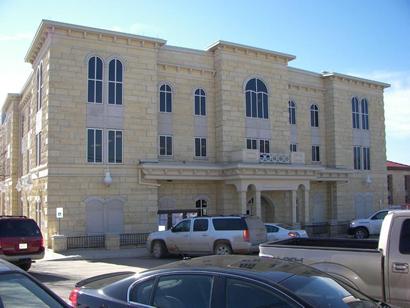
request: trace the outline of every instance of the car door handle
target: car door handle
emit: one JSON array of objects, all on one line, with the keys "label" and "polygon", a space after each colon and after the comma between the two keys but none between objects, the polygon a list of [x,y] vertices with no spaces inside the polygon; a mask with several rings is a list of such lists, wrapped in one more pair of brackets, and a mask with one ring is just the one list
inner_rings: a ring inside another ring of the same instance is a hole
[{"label": "car door handle", "polygon": [[209,235],[207,234],[203,234],[200,236],[206,237]]},{"label": "car door handle", "polygon": [[409,271],[409,267],[408,263],[393,263],[393,272],[404,273],[408,273]]}]

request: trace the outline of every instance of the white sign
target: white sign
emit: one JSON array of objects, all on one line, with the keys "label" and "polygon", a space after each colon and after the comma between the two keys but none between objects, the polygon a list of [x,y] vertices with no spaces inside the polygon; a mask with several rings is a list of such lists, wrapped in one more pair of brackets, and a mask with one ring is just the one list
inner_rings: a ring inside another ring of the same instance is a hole
[{"label": "white sign", "polygon": [[59,218],[63,218],[63,208],[59,207],[61,208],[56,208],[56,217]]}]

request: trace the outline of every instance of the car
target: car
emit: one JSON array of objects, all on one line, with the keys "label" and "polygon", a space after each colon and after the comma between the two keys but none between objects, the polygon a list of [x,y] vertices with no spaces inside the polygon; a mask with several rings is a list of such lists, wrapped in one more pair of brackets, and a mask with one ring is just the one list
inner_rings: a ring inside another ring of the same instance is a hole
[{"label": "car", "polygon": [[384,218],[388,213],[391,209],[384,209],[376,212],[371,215],[365,219],[356,219],[351,221],[348,230],[348,234],[353,236],[354,238],[359,239],[363,239],[367,238],[371,235],[379,235]]},{"label": "car", "polygon": [[173,308],[230,308],[289,307],[389,307],[375,301],[340,281],[320,271],[302,264],[283,260],[249,255],[235,255],[221,256],[215,255],[195,258],[172,263],[148,270],[138,274],[131,272],[118,272],[97,276],[78,282],[69,297],[73,307],[150,307]]},{"label": "car", "polygon": [[24,270],[28,271],[34,259],[35,260],[42,259],[44,256],[45,250],[43,237],[39,227],[35,221],[25,216],[0,216],[0,258],[10,262],[18,266]]},{"label": "car", "polygon": [[292,227],[285,224],[279,223],[265,223],[265,225],[267,232],[267,237],[268,241],[273,241],[282,240],[290,238],[300,237],[307,238],[308,236],[307,232],[304,230],[300,230]]},{"label": "car", "polygon": [[65,308],[71,307],[67,303],[34,277],[9,262],[0,259],[0,307],[42,307]]},{"label": "car", "polygon": [[266,230],[262,222],[259,218],[252,216],[202,216],[184,219],[169,230],[154,232],[149,235],[147,241],[147,248],[154,258],[162,258],[168,254],[191,255],[198,255],[215,254],[222,255],[236,253],[245,253],[258,252],[258,245],[266,241],[267,237]]}]

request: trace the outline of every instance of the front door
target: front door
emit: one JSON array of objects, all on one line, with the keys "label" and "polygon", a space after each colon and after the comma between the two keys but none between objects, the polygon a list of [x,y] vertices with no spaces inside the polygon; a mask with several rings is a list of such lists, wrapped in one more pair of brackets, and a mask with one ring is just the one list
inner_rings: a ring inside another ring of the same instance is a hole
[{"label": "front door", "polygon": [[409,307],[410,305],[410,262],[410,218],[398,217],[393,221],[391,233],[399,235],[397,238],[390,241],[389,256],[388,263],[385,269],[388,273],[388,282],[390,302],[396,305],[404,307]]}]

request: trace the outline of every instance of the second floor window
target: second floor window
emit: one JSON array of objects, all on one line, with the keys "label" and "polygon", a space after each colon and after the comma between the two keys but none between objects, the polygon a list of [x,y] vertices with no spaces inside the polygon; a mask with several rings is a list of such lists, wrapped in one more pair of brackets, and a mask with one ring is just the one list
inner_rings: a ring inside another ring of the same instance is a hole
[{"label": "second floor window", "polygon": [[172,136],[159,136],[159,155],[162,156],[171,156],[173,155]]},{"label": "second floor window", "polygon": [[102,60],[98,57],[93,57],[89,58],[88,65],[88,103],[102,103],[102,95],[103,73],[103,64]]},{"label": "second floor window", "polygon": [[319,118],[318,113],[319,109],[317,105],[313,104],[310,108],[311,122],[311,127],[319,127]]},{"label": "second floor window", "polygon": [[369,170],[371,169],[370,162],[370,148],[368,147],[363,147],[363,151],[362,149],[363,155],[363,169],[365,170]]},{"label": "second floor window", "polygon": [[101,129],[87,129],[87,161],[90,163],[101,163],[102,161],[102,138],[103,134]]},{"label": "second floor window", "polygon": [[288,104],[289,120],[289,124],[296,124],[296,105],[293,101],[289,101]]},{"label": "second floor window", "polygon": [[353,149],[354,167],[355,170],[360,170],[361,168],[361,150],[360,146],[354,146]]},{"label": "second floor window", "polygon": [[172,90],[170,86],[166,84],[160,86],[160,112],[172,112]]},{"label": "second floor window", "polygon": [[361,102],[361,106],[362,124],[362,129],[367,130],[369,129],[368,110],[368,103],[366,99],[362,99]]},{"label": "second floor window", "polygon": [[121,61],[114,59],[109,62],[108,86],[108,104],[122,105],[123,87],[123,67]]},{"label": "second floor window", "polygon": [[320,162],[320,147],[317,145],[313,145],[312,148],[312,162]]},{"label": "second floor window", "polygon": [[268,119],[268,94],[267,89],[264,83],[260,79],[254,78],[247,82],[245,90],[246,102],[246,117]]},{"label": "second floor window", "polygon": [[270,153],[269,140],[265,140],[261,139],[260,141],[259,139],[259,149],[260,153]]},{"label": "second floor window", "polygon": [[357,98],[358,97],[353,97],[352,100],[352,118],[353,128],[360,128],[360,119],[359,106],[359,102]]},{"label": "second floor window", "polygon": [[297,144],[290,144],[290,152],[297,152]]},{"label": "second floor window", "polygon": [[108,162],[111,163],[122,163],[123,161],[123,140],[122,131],[116,130],[108,130]]},{"label": "second floor window", "polygon": [[257,141],[256,139],[252,139],[248,138],[247,140],[246,138],[246,143],[247,149],[251,149],[256,150],[257,148]]},{"label": "second floor window", "polygon": [[42,140],[41,136],[41,132],[39,132],[36,136],[36,166],[37,166],[41,165],[41,140]]},{"label": "second floor window", "polygon": [[202,138],[199,137],[195,138],[195,157],[205,157],[207,156],[206,143],[206,138]]},{"label": "second floor window", "polygon": [[43,66],[42,62],[41,62],[37,69],[36,78],[37,96],[37,111],[41,109],[42,105],[43,87]]},{"label": "second floor window", "polygon": [[368,147],[354,146],[353,149],[353,155],[354,169],[357,170],[369,170],[371,169],[370,158],[370,148]]},{"label": "second floor window", "polygon": [[194,102],[194,111],[195,115],[199,115],[204,116],[206,115],[206,98],[205,91],[202,89],[198,89],[195,91]]},{"label": "second floor window", "polygon": [[248,149],[259,150],[259,151],[261,154],[270,153],[270,140],[266,139],[253,139],[249,138],[247,139],[246,140],[246,148]]}]

